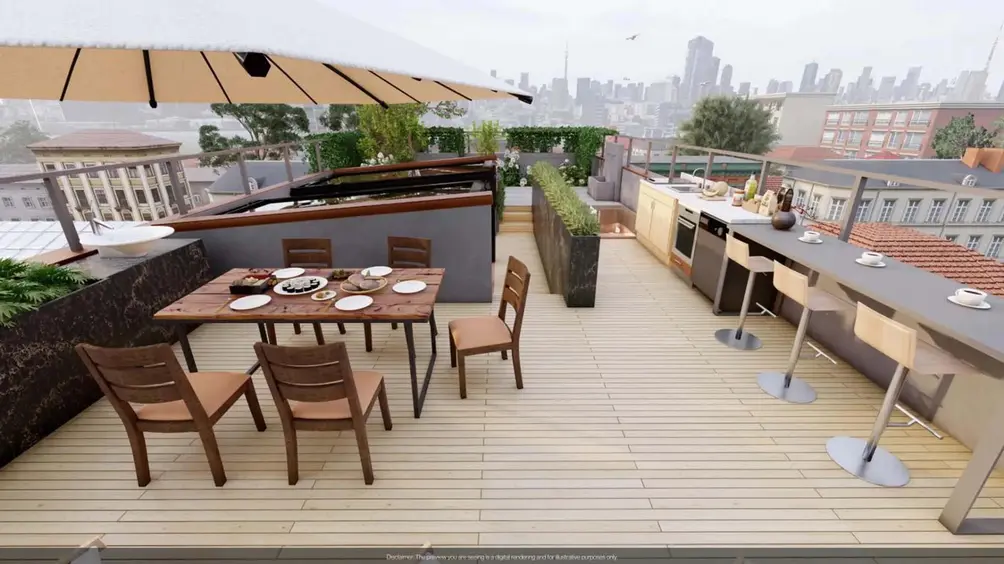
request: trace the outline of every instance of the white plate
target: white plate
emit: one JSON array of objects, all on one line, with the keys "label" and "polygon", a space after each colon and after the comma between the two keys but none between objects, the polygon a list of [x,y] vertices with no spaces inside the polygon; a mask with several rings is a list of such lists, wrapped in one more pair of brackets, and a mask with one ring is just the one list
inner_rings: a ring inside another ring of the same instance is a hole
[{"label": "white plate", "polygon": [[290,268],[285,268],[277,270],[273,272],[273,276],[280,280],[291,279],[302,275],[306,272],[303,268],[294,267]]},{"label": "white plate", "polygon": [[813,244],[821,244],[823,241],[820,239],[814,240],[810,240],[799,237],[798,240],[804,243]]},{"label": "white plate", "polygon": [[956,296],[948,296],[948,300],[953,303],[960,306],[975,309],[983,310],[990,309],[991,305],[985,301],[980,305],[976,306],[963,303],[957,300]]},{"label": "white plate", "polygon": [[[295,278],[285,280],[275,285],[274,290],[276,294],[288,296],[292,296],[309,295],[321,290],[327,286],[328,282],[326,278],[318,276],[309,276],[305,277]],[[288,292],[284,287],[294,280],[315,280],[319,281],[319,285],[313,288],[308,292]]]},{"label": "white plate", "polygon": [[414,294],[423,291],[427,286],[425,282],[418,280],[411,280],[399,282],[392,287],[392,290],[397,293],[404,294]]},{"label": "white plate", "polygon": [[365,295],[353,295],[341,299],[334,303],[334,307],[342,311],[357,311],[365,308],[372,304],[374,301],[372,297]]},{"label": "white plate", "polygon": [[875,263],[868,263],[863,261],[863,260],[859,258],[854,261],[864,266],[875,268],[883,268],[887,265],[883,262]]},{"label": "white plate", "polygon": [[235,300],[229,304],[230,309],[237,311],[245,311],[255,309],[263,306],[269,303],[272,299],[272,297],[266,294],[253,295],[245,296]]},{"label": "white plate", "polygon": [[[327,301],[332,299],[336,297],[337,293],[332,290],[322,290],[316,292],[311,295],[311,299],[315,301]],[[323,293],[328,293],[329,295],[322,297],[319,295]]]},{"label": "white plate", "polygon": [[384,277],[388,275],[393,272],[392,268],[384,266],[374,266],[363,270],[362,273],[363,276]]}]

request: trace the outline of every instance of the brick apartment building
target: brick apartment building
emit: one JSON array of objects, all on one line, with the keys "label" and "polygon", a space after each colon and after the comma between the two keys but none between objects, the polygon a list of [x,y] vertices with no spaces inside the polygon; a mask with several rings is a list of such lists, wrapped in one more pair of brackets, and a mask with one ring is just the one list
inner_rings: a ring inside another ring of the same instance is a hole
[{"label": "brick apartment building", "polygon": [[818,146],[832,149],[848,158],[867,158],[883,151],[905,158],[931,158],[935,156],[931,143],[934,133],[940,128],[948,124],[953,117],[963,117],[971,112],[974,116],[976,125],[989,127],[1004,114],[1004,102],[938,102],[928,103],[908,102],[906,103],[837,105],[827,108]]}]

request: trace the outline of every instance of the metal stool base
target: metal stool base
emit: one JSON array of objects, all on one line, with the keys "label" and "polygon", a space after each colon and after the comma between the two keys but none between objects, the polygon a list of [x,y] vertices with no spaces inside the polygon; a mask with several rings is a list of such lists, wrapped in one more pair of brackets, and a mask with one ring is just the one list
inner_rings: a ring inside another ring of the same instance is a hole
[{"label": "metal stool base", "polygon": [[863,439],[844,436],[830,438],[826,445],[826,449],[831,459],[847,472],[865,481],[875,485],[886,487],[901,487],[907,485],[910,480],[909,470],[897,457],[882,447],[877,447],[870,462],[863,461],[863,456],[868,442]]},{"label": "metal stool base", "polygon": [[747,331],[743,331],[740,337],[736,338],[737,329],[732,328],[730,329],[720,329],[715,332],[715,337],[718,342],[731,348],[738,350],[756,350],[762,348],[762,343],[760,339]]},{"label": "metal stool base", "polygon": [[785,374],[778,372],[765,372],[758,375],[757,380],[759,387],[766,393],[776,398],[792,403],[805,404],[811,403],[816,400],[817,395],[812,386],[803,380],[793,376],[788,387],[784,387]]}]

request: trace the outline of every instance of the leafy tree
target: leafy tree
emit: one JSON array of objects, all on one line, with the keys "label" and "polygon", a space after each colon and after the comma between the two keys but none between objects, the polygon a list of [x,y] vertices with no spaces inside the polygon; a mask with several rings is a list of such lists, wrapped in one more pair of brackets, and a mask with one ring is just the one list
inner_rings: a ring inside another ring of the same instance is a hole
[{"label": "leafy tree", "polygon": [[691,119],[681,125],[683,143],[702,147],[753,154],[763,154],[769,151],[773,143],[780,139],[771,122],[771,113],[754,101],[737,97],[709,97],[701,100],[694,106]]},{"label": "leafy tree", "polygon": [[997,147],[1004,148],[1004,113],[1002,116],[995,121],[993,126],[997,131]]},{"label": "leafy tree", "polygon": [[421,117],[430,110],[427,104],[402,104],[392,105],[385,109],[377,105],[358,106],[359,130],[364,134],[358,146],[364,157],[369,159],[376,158],[379,153],[392,157],[395,162],[402,162],[414,159],[415,153],[428,145],[428,137],[426,129],[421,122]]},{"label": "leafy tree", "polygon": [[359,125],[359,118],[356,105],[337,104],[333,104],[328,106],[327,112],[320,117],[320,124],[332,131],[344,131],[357,129]]},{"label": "leafy tree", "polygon": [[[217,116],[234,118],[248,133],[249,139],[238,137],[224,137],[216,126],[201,126],[200,131],[200,147],[202,151],[209,152],[241,147],[248,147],[299,141],[309,131],[309,121],[305,110],[285,104],[213,104],[209,107]],[[257,160],[276,159],[281,157],[281,151],[273,150],[259,150],[245,154],[246,158]],[[202,158],[201,165],[217,167],[236,162],[236,156]]]},{"label": "leafy tree", "polygon": [[932,145],[938,159],[954,159],[961,158],[967,148],[979,148],[994,147],[995,139],[1001,131],[1000,126],[993,130],[989,130],[985,127],[976,127],[974,115],[970,113],[963,117],[953,117],[948,124],[936,131],[932,139]]},{"label": "leafy tree", "polygon": [[458,106],[457,102],[453,101],[442,101],[435,104],[427,104],[428,111],[443,119],[450,119],[464,116],[467,112],[467,110]]},{"label": "leafy tree", "polygon": [[50,138],[43,133],[34,125],[27,121],[22,120],[14,123],[4,131],[0,132],[0,163],[32,163],[36,161],[32,152],[25,146]]}]

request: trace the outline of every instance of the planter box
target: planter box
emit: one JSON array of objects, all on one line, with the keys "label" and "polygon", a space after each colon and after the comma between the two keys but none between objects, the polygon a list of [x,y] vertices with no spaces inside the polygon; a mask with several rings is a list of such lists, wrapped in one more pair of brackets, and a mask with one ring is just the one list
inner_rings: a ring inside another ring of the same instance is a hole
[{"label": "planter box", "polygon": [[92,257],[77,264],[99,280],[69,295],[42,305],[37,310],[20,316],[12,328],[0,329],[0,416],[0,466],[4,465],[67,422],[102,397],[102,393],[74,351],[73,346],[81,342],[114,347],[139,346],[172,341],[175,334],[172,327],[153,322],[151,315],[210,280],[209,267],[202,241],[197,240],[169,239],[159,242],[149,256],[135,259],[104,259]]},{"label": "planter box", "polygon": [[606,181],[603,177],[593,176],[589,176],[587,182],[587,192],[590,197],[598,201],[613,201],[615,197],[614,182]]},{"label": "planter box", "polygon": [[550,292],[562,295],[568,307],[594,307],[595,303],[600,241],[598,236],[572,236],[539,187],[534,185],[532,189],[532,211],[534,235]]}]

